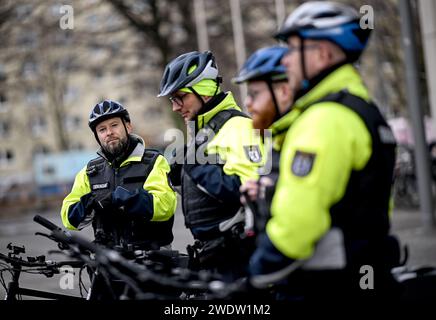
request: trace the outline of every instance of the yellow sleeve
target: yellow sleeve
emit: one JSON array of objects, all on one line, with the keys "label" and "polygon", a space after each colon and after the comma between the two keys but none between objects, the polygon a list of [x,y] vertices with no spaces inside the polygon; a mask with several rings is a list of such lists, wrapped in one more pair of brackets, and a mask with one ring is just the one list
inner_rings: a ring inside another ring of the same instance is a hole
[{"label": "yellow sleeve", "polygon": [[264,162],[263,152],[264,152],[260,137],[254,130],[252,126],[252,119],[241,117],[234,117],[227,121],[212,141],[208,144],[207,151],[211,153],[218,153],[225,162],[223,169],[226,175],[235,175],[239,176],[242,184],[249,179],[258,179],[258,171]]},{"label": "yellow sleeve", "polygon": [[[272,216],[267,225],[267,233],[276,248],[288,257],[295,259],[304,259],[312,256],[315,243],[329,230],[331,222],[330,208],[344,196],[352,169],[361,169],[365,166],[371,155],[371,137],[364,123],[358,115],[349,109],[335,103],[327,102],[313,106],[302,114],[289,130],[285,139],[280,158],[280,174],[271,209]],[[310,154],[302,168],[311,168],[305,176],[304,172],[297,172],[299,163],[292,163],[302,159],[300,155],[296,160],[296,155]],[[313,163],[309,163],[313,156]]]},{"label": "yellow sleeve", "polygon": [[63,225],[67,228],[73,230],[78,230],[74,226],[70,224],[68,217],[69,208],[73,205],[79,202],[81,197],[91,192],[89,181],[88,177],[86,173],[86,165],[76,176],[71,192],[69,193],[63,201],[61,211],[61,217]]},{"label": "yellow sleeve", "polygon": [[175,191],[169,186],[168,175],[170,168],[168,162],[162,155],[159,155],[156,160],[153,168],[143,186],[143,188],[153,195],[153,207],[154,213],[151,221],[165,221],[171,218],[176,210],[177,200]]}]

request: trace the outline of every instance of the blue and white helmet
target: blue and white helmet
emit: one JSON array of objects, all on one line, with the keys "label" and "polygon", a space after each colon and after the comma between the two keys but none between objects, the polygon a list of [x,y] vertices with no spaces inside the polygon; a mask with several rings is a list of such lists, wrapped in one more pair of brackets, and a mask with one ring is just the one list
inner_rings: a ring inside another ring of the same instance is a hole
[{"label": "blue and white helmet", "polygon": [[126,122],[130,122],[130,117],[128,111],[118,102],[111,100],[104,100],[94,106],[89,116],[88,124],[90,128],[94,131],[98,123],[113,117],[120,117],[126,121]]},{"label": "blue and white helmet", "polygon": [[[166,66],[160,85],[159,93],[156,97],[161,97],[170,95],[179,90],[185,87],[191,87],[205,79],[217,80],[218,76],[218,69],[212,52],[208,51],[201,52],[193,51],[181,55],[174,59]],[[193,66],[197,66],[194,71],[190,70]]]},{"label": "blue and white helmet", "polygon": [[328,1],[310,1],[301,5],[288,16],[280,30],[276,33],[275,38],[286,41],[289,36],[296,35],[303,39],[328,40],[336,44],[346,53],[349,60],[353,61],[357,60],[365,48],[371,31],[370,27],[363,30],[360,26],[360,17],[357,11],[353,8],[345,4]]},{"label": "blue and white helmet", "polygon": [[244,64],[238,75],[232,79],[233,82],[239,84],[247,81],[256,80],[278,81],[287,79],[286,68],[281,64],[281,60],[288,50],[286,47],[276,46],[272,46],[259,49],[250,56]]}]

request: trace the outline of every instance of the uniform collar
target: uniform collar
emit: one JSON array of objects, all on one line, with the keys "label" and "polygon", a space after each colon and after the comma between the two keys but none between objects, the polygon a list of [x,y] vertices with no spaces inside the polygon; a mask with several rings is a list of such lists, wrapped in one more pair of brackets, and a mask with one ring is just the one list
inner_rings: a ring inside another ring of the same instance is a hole
[{"label": "uniform collar", "polygon": [[[135,134],[130,134],[130,137],[137,142],[136,146],[127,158],[121,163],[119,167],[121,167],[131,162],[141,162],[143,154],[144,154],[145,147],[145,143],[143,139],[139,136]],[[110,163],[109,161],[102,150],[102,148],[100,148],[97,152],[97,154],[103,158],[108,162]]]},{"label": "uniform collar", "polygon": [[308,107],[329,94],[338,92],[345,89],[351,93],[368,101],[369,97],[367,89],[355,67],[351,64],[346,64],[340,66],[329,73],[309,91],[295,101],[289,112],[284,115],[270,126],[275,142],[279,144],[282,143],[288,129],[307,107]]},{"label": "uniform collar", "polygon": [[345,89],[351,93],[360,97],[368,101],[369,97],[368,92],[360,76],[355,67],[351,64],[345,64],[334,70],[324,77],[322,81],[321,81],[308,92],[295,101],[293,108],[300,109],[304,109],[327,95],[338,92]]},{"label": "uniform collar", "polygon": [[229,91],[225,93],[225,96],[223,100],[210,110],[202,114],[197,116],[197,122],[196,120],[197,130],[198,130],[202,128],[219,112],[223,110],[231,109],[235,109],[241,112],[241,108],[237,105],[232,93]]}]

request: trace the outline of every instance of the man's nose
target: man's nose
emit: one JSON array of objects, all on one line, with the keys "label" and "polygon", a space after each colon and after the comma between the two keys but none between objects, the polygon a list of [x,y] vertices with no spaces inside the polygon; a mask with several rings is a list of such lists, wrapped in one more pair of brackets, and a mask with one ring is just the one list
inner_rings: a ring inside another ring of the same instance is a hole
[{"label": "man's nose", "polygon": [[287,54],[285,54],[281,60],[281,64],[288,68],[290,64],[290,62],[291,54],[289,53]]},{"label": "man's nose", "polygon": [[172,111],[175,112],[179,111],[181,110],[181,106],[176,103],[177,102],[172,102]]},{"label": "man's nose", "polygon": [[253,100],[251,96],[248,96],[246,97],[244,102],[245,106],[250,113],[250,109],[253,109],[251,108],[252,106]]},{"label": "man's nose", "polygon": [[107,137],[108,136],[112,135],[113,131],[111,128],[107,128],[106,133]]}]

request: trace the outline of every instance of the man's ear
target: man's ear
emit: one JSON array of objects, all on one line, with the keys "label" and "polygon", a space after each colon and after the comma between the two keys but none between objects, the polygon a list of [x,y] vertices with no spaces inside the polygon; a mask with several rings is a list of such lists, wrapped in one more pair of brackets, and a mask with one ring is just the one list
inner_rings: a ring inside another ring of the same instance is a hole
[{"label": "man's ear", "polygon": [[327,63],[331,62],[332,61],[334,56],[330,46],[329,45],[329,44],[324,41],[322,41],[317,45],[319,45],[319,49],[318,52],[320,61]]},{"label": "man's ear", "polygon": [[132,133],[133,127],[132,125],[131,122],[126,122],[125,124],[126,124],[127,131],[130,135],[131,131]]},{"label": "man's ear", "polygon": [[342,49],[335,44],[331,42],[327,41],[322,41],[320,44],[320,58],[329,66],[336,64],[346,59],[346,56]]},{"label": "man's ear", "polygon": [[276,92],[275,90],[276,97],[278,101],[280,110],[281,113],[285,112],[291,103],[292,101],[292,90],[288,82],[281,82],[277,87]]},{"label": "man's ear", "polygon": [[291,89],[288,83],[289,82],[281,82],[277,88],[278,89],[276,94],[278,94],[278,99],[281,100],[287,99],[288,95],[289,96]]}]

